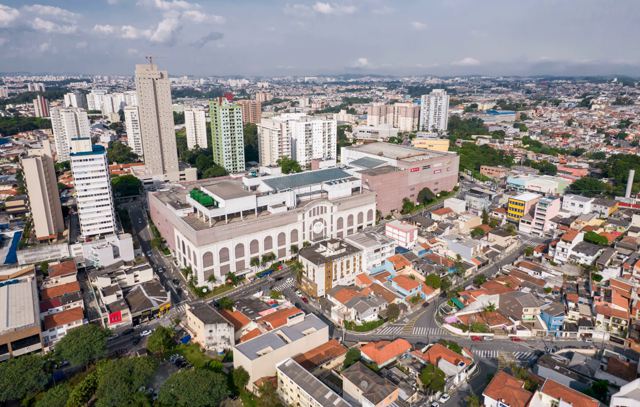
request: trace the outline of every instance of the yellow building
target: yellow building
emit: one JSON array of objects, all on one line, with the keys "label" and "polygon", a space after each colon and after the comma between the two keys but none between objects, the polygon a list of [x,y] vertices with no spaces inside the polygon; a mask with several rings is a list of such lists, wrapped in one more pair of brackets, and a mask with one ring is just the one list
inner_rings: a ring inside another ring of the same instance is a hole
[{"label": "yellow building", "polygon": [[510,197],[508,201],[507,210],[507,219],[515,222],[519,222],[522,217],[529,213],[542,196],[534,193],[524,193],[514,197]]},{"label": "yellow building", "polygon": [[430,138],[425,138],[417,137],[412,140],[412,146],[417,148],[421,148],[430,150],[439,151],[445,152],[449,150],[449,143],[450,143],[448,139]]}]

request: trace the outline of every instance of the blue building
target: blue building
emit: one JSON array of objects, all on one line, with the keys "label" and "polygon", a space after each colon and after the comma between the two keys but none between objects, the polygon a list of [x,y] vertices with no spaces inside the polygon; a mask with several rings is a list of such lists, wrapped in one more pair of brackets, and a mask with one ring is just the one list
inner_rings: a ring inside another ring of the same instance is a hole
[{"label": "blue building", "polygon": [[554,302],[547,305],[542,308],[540,316],[547,326],[548,332],[556,336],[559,336],[562,329],[565,316],[565,309],[563,304],[558,302]]}]

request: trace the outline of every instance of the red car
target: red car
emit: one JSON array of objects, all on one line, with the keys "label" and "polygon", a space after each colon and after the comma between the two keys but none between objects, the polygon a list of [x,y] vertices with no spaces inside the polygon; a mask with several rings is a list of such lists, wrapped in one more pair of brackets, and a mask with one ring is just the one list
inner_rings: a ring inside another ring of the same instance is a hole
[{"label": "red car", "polygon": [[301,298],[304,303],[308,303],[308,299],[305,297],[301,297]]},{"label": "red car", "polygon": [[510,337],[511,341],[518,342],[524,341],[521,338],[517,337]]},{"label": "red car", "polygon": [[471,336],[471,340],[475,342],[479,342],[485,340],[482,337],[478,336]]}]

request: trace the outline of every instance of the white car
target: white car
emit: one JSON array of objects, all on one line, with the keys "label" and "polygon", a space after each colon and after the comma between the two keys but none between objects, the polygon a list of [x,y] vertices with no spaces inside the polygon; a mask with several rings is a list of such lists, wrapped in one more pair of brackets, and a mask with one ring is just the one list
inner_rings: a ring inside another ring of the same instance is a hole
[{"label": "white car", "polygon": [[430,406],[433,407],[440,407],[439,403],[437,402],[432,402]]},{"label": "white car", "polygon": [[441,403],[445,403],[446,402],[450,399],[450,395],[446,393],[444,393],[439,399],[438,401]]},{"label": "white car", "polygon": [[145,337],[150,335],[153,331],[151,330],[145,330],[140,333],[140,337]]}]

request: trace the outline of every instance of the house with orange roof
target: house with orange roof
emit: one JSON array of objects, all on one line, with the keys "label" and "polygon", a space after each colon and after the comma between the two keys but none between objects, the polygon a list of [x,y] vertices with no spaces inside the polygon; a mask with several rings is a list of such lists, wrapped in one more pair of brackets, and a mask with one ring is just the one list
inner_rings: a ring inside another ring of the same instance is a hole
[{"label": "house with orange roof", "polygon": [[442,221],[450,218],[456,215],[452,208],[444,207],[431,211],[431,218],[435,221]]},{"label": "house with orange roof", "polygon": [[41,285],[42,288],[46,288],[69,283],[77,282],[77,268],[74,260],[69,260],[63,262],[49,265],[47,277],[43,281]]},{"label": "house with orange roof", "polygon": [[42,336],[46,346],[52,346],[65,336],[69,330],[82,325],[87,322],[84,315],[84,309],[81,307],[75,307],[56,313],[44,316]]},{"label": "house with orange roof", "polygon": [[266,330],[271,330],[276,329],[282,326],[287,325],[290,320],[304,314],[304,312],[296,307],[289,307],[280,309],[272,313],[262,316],[257,322],[263,325]]},{"label": "house with orange roof", "polygon": [[370,276],[364,273],[362,273],[355,276],[355,285],[360,288],[367,287],[373,284],[373,281]]},{"label": "house with orange roof", "polygon": [[596,319],[596,325],[595,330],[604,333],[606,335],[610,334],[624,339],[629,325],[629,320],[630,316],[628,311],[612,307],[609,303],[600,303],[595,306],[594,311]]},{"label": "house with orange roof", "polygon": [[327,342],[320,345],[304,353],[302,353],[294,357],[294,360],[307,370],[312,372],[318,369],[322,369],[329,370],[341,365],[344,361],[348,349],[336,339],[332,339]]},{"label": "house with orange roof", "polygon": [[423,296],[421,288],[421,282],[415,278],[413,279],[405,275],[397,275],[391,279],[391,287],[405,298],[407,299],[411,297],[418,296]]},{"label": "house with orange roof", "polygon": [[446,384],[445,389],[453,385],[457,385],[466,380],[473,367],[473,356],[469,351],[463,348],[462,355],[439,343],[436,343],[427,347],[426,350],[414,350],[410,355],[424,364],[430,364],[436,366],[444,372],[446,377]]},{"label": "house with orange roof", "polygon": [[220,314],[234,326],[235,336],[235,340],[238,341],[247,333],[256,329],[258,325],[243,313],[238,310],[231,310],[221,309]]},{"label": "house with orange roof", "polygon": [[541,388],[534,393],[529,403],[528,407],[544,407],[551,406],[574,407],[599,407],[601,402],[555,381],[548,378],[544,383]]},{"label": "house with orange roof", "polygon": [[400,338],[393,341],[386,341],[370,342],[364,345],[360,349],[362,358],[370,362],[374,363],[381,368],[394,362],[402,355],[411,350],[411,344],[404,339]]},{"label": "house with orange roof", "polygon": [[483,399],[483,405],[486,407],[527,407],[530,399],[532,398],[533,394],[524,388],[524,381],[516,378],[500,370],[494,376],[489,384],[482,393]]},{"label": "house with orange roof", "polygon": [[81,291],[80,284],[76,281],[72,282],[54,286],[47,288],[41,289],[40,294],[41,300],[47,300],[58,297],[68,294],[76,293]]}]

